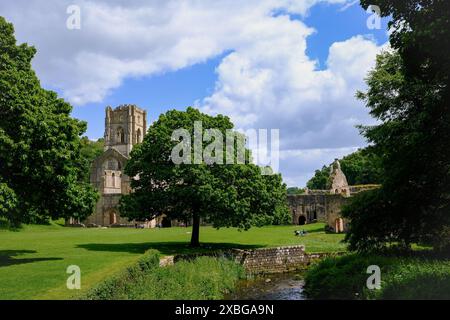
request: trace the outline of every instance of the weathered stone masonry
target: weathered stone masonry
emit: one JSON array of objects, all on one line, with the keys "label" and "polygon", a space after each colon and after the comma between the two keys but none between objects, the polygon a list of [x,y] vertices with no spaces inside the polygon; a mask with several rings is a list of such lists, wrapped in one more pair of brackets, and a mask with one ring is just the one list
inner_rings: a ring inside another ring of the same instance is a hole
[{"label": "weathered stone masonry", "polygon": [[332,254],[319,253],[311,254],[306,253],[304,245],[297,245],[295,246],[289,246],[273,248],[266,248],[245,250],[239,249],[233,249],[222,251],[217,251],[209,253],[185,254],[164,257],[160,262],[160,266],[164,267],[172,265],[178,261],[189,260],[193,260],[201,256],[220,257],[231,259],[244,266],[247,274],[260,274],[281,273],[304,269],[313,261]]},{"label": "weathered stone masonry", "polygon": [[380,187],[376,185],[349,186],[345,175],[342,171],[339,161],[336,159],[332,165],[328,190],[306,190],[304,194],[296,195],[288,195],[287,199],[292,218],[292,223],[296,225],[303,225],[315,222],[322,222],[326,223],[329,230],[336,232],[344,232],[348,230],[349,221],[345,219],[341,216],[341,209],[347,203],[352,195],[375,188]]}]

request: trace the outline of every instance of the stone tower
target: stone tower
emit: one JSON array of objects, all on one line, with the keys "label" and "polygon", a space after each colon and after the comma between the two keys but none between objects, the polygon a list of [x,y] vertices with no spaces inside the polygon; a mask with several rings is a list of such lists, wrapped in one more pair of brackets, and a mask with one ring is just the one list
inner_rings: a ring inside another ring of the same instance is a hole
[{"label": "stone tower", "polygon": [[141,109],[134,105],[122,105],[113,110],[109,105],[106,109],[105,124],[105,135],[104,133],[105,142],[104,151],[114,148],[126,157],[128,157],[134,144],[141,142],[146,131],[146,111]]},{"label": "stone tower", "polygon": [[94,160],[91,167],[90,182],[101,195],[96,205],[94,213],[86,219],[85,223],[99,225],[115,225],[130,224],[127,219],[120,217],[118,206],[121,196],[130,192],[130,177],[124,174],[123,170],[129,158],[130,153],[134,145],[143,141],[144,134],[146,133],[146,111],[141,109],[134,105],[121,105],[114,109],[108,106],[105,111],[105,132],[104,137],[105,141],[104,152]]}]

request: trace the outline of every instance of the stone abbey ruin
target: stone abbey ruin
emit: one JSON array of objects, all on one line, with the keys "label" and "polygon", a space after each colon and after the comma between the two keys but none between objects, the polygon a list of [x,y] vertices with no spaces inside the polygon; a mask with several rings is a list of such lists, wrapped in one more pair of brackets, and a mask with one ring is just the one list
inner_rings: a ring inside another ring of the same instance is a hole
[{"label": "stone abbey ruin", "polygon": [[[83,223],[89,226],[133,226],[137,224],[146,228],[152,228],[158,225],[163,226],[181,225],[178,221],[169,221],[164,215],[148,221],[130,221],[120,216],[118,205],[121,195],[131,193],[130,178],[123,171],[133,146],[143,141],[147,128],[146,111],[141,109],[134,105],[121,105],[114,109],[108,106],[105,111],[104,152],[94,160],[91,167],[90,180],[91,184],[99,191],[100,197],[96,205],[95,210]],[[332,166],[329,182],[329,190],[310,190],[306,189],[304,194],[296,195],[288,195],[287,199],[292,218],[292,223],[296,225],[303,225],[315,222],[322,222],[326,223],[330,231],[339,232],[346,232],[349,222],[342,218],[340,213],[342,207],[352,195],[374,187],[375,186],[349,186],[337,158]]]},{"label": "stone abbey ruin", "polygon": [[330,188],[326,190],[313,190],[305,189],[305,194],[293,195],[288,195],[288,203],[292,218],[292,223],[298,225],[303,225],[315,222],[322,222],[326,223],[329,230],[338,233],[347,231],[348,227],[348,221],[341,216],[341,207],[346,204],[349,198],[357,193],[378,187],[375,185],[371,185],[349,186],[345,175],[337,158],[332,165],[332,169],[330,174],[329,183]]}]

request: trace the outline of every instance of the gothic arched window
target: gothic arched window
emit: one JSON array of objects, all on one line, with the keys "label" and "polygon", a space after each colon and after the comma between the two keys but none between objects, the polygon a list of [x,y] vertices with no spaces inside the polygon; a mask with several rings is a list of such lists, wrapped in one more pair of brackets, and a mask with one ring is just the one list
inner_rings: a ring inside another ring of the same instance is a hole
[{"label": "gothic arched window", "polygon": [[117,130],[116,139],[117,139],[116,141],[120,143],[124,143],[125,141],[125,135],[124,131],[120,126]]},{"label": "gothic arched window", "polygon": [[137,138],[137,143],[140,143],[141,141],[141,133],[140,129],[138,129],[136,134]]}]

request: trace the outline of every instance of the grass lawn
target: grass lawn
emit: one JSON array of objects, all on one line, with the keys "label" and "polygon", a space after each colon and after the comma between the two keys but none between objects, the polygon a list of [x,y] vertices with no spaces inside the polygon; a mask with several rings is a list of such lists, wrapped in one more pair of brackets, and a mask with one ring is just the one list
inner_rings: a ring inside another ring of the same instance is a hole
[{"label": "grass lawn", "polygon": [[[145,250],[152,248],[157,250],[163,255],[193,251],[188,246],[191,228],[143,229],[122,228],[100,229],[69,228],[56,225],[49,226],[26,226],[20,231],[0,230],[0,299],[66,299],[83,293],[93,285],[136,261]],[[345,250],[345,246],[340,242],[344,236],[339,234],[325,234],[324,224],[318,223],[305,226],[272,226],[256,228],[241,232],[233,228],[228,228],[217,230],[211,227],[201,227],[200,240],[203,245],[200,250],[208,250],[227,247],[252,248],[304,244],[308,252],[329,252]],[[81,290],[67,290],[66,285],[66,268],[70,265],[78,265],[81,270]],[[308,235],[301,237],[294,236],[294,231],[299,229],[309,230]]]}]

